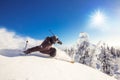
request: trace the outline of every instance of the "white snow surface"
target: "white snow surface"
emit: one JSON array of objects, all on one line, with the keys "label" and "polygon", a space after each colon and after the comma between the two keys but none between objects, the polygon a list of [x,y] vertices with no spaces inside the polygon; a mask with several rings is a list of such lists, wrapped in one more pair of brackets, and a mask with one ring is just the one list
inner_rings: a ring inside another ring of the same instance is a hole
[{"label": "white snow surface", "polygon": [[[2,49],[1,51],[0,49],[0,80],[117,80],[99,71],[84,65],[79,63],[70,63],[62,60],[58,60],[54,58],[50,58],[43,56],[42,55],[38,53],[34,53],[30,55],[24,56],[26,55],[19,55],[20,53],[20,51],[16,50]],[[68,56],[63,52],[58,49],[57,50],[57,58],[66,59],[68,60]]]}]

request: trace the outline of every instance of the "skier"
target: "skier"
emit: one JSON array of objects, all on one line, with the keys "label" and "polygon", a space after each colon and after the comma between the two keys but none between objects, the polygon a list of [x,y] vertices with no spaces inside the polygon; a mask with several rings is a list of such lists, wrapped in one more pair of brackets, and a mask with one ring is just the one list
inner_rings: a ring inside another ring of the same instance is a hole
[{"label": "skier", "polygon": [[51,46],[56,43],[61,44],[63,43],[58,39],[58,37],[54,35],[55,36],[47,37],[46,38],[42,43],[41,45],[30,48],[24,51],[25,54],[30,54],[32,52],[38,51],[44,54],[47,54],[51,56],[52,57],[56,56],[56,49]]}]

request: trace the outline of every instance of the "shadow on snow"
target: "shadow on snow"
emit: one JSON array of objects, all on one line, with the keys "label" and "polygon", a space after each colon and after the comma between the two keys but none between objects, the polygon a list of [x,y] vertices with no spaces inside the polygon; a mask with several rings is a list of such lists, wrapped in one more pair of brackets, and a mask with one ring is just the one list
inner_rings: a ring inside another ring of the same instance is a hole
[{"label": "shadow on snow", "polygon": [[16,49],[1,49],[0,51],[0,55],[7,57],[13,57],[26,56],[34,56],[46,58],[50,58],[50,56],[45,54],[39,53],[41,52],[36,52],[26,55],[20,50]]}]

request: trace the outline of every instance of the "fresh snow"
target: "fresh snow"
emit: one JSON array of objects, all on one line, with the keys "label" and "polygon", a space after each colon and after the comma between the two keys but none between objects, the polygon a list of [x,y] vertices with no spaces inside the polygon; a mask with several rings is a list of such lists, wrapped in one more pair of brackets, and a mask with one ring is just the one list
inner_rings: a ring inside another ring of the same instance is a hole
[{"label": "fresh snow", "polygon": [[[23,55],[19,55],[22,53],[18,50],[13,50],[5,49],[3,50],[4,49],[0,50],[0,80],[117,80],[99,71],[84,65],[79,63],[70,63],[62,60],[58,60],[54,58],[49,58],[38,53],[34,53],[30,55],[27,56]],[[66,54],[58,49],[57,50],[57,55],[56,57],[58,58],[70,60]]]}]

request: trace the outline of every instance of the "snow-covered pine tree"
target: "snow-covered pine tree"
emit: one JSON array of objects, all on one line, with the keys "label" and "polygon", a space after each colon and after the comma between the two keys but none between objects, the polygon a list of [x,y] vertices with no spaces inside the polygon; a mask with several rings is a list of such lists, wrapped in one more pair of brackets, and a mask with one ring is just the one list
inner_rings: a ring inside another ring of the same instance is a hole
[{"label": "snow-covered pine tree", "polygon": [[75,53],[76,52],[74,48],[72,47],[70,48],[68,48],[64,50],[72,59],[73,57],[73,56]]},{"label": "snow-covered pine tree", "polygon": [[116,51],[116,55],[119,59],[120,55],[120,50],[118,48]]},{"label": "snow-covered pine tree", "polygon": [[91,66],[92,57],[91,54],[91,45],[88,39],[88,37],[87,33],[80,33],[80,37],[77,42],[76,47],[76,52],[74,57],[75,61],[80,63],[85,64],[89,66]]},{"label": "snow-covered pine tree", "polygon": [[101,45],[101,53],[99,54],[99,58],[98,59],[100,63],[100,70],[105,73],[112,76],[114,73],[114,64],[113,55],[111,54],[114,54],[110,52],[112,51],[107,47],[106,49],[105,45],[105,43],[102,47]]}]

